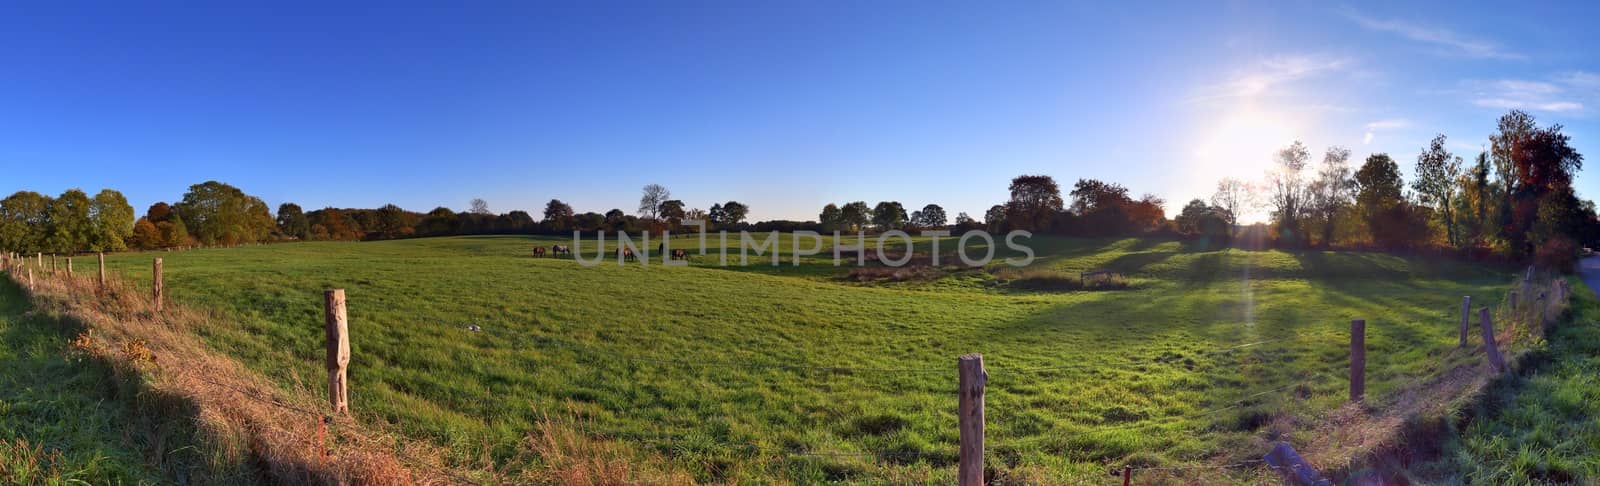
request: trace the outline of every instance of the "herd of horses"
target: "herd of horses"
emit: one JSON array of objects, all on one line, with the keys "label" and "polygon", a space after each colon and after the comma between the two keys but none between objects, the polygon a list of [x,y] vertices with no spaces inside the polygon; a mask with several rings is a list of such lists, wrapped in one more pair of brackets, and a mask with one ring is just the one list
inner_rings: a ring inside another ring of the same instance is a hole
[{"label": "herd of horses", "polygon": [[[573,255],[570,246],[560,245],[551,245],[547,251],[546,247],[540,246],[533,247],[532,252],[533,257],[538,258],[543,258],[548,254],[554,257],[565,254],[569,256]],[[617,257],[621,260],[637,260],[635,253],[631,248],[623,247],[617,248]],[[674,260],[687,260],[687,250],[679,249],[674,249],[670,251],[670,257]],[[658,246],[657,253],[665,253],[666,249],[664,244]]]}]

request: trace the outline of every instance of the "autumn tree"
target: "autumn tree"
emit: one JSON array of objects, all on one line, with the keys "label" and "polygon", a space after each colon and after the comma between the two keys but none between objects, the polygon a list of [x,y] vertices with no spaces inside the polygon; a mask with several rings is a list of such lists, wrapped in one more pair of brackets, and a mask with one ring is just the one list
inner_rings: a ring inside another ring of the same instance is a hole
[{"label": "autumn tree", "polygon": [[120,192],[110,189],[102,189],[90,202],[90,218],[92,226],[92,234],[89,249],[101,251],[122,251],[128,248],[127,240],[131,237],[135,220],[134,209]]},{"label": "autumn tree", "polygon": [[901,203],[894,201],[884,201],[879,203],[872,209],[872,222],[880,231],[898,229],[903,227],[908,217]]},{"label": "autumn tree", "polygon": [[301,207],[293,203],[281,203],[278,209],[276,220],[278,231],[284,236],[300,240],[308,239],[310,231],[309,221]]},{"label": "autumn tree", "polygon": [[0,201],[0,248],[25,253],[41,252],[46,250],[46,231],[51,203],[51,197],[32,191],[19,191]]},{"label": "autumn tree", "polygon": [[923,208],[916,212],[916,217],[912,218],[912,224],[917,226],[926,228],[941,227],[946,225],[948,218],[943,208],[936,204],[928,204]]},{"label": "autumn tree", "polygon": [[550,229],[558,231],[565,231],[570,227],[574,216],[574,211],[571,206],[557,199],[551,199],[546,205],[543,212],[544,222]]},{"label": "autumn tree", "polygon": [[[833,231],[842,229],[846,226],[843,222],[841,209],[835,204],[829,202],[822,210],[819,215],[819,223],[827,230]],[[714,210],[721,209],[716,206],[713,206]]]},{"label": "autumn tree", "polygon": [[1356,172],[1354,178],[1356,186],[1356,201],[1357,207],[1367,225],[1369,233],[1374,241],[1384,245],[1395,246],[1405,243],[1403,228],[1405,204],[1403,193],[1404,186],[1399,171],[1398,165],[1387,154],[1379,153],[1368,157],[1363,165]]},{"label": "autumn tree", "polygon": [[60,253],[70,253],[87,249],[93,236],[94,228],[90,215],[91,201],[85,192],[79,189],[68,189],[51,202],[48,214],[49,220],[47,227],[46,248],[50,251]]},{"label": "autumn tree", "polygon": [[847,204],[841,208],[841,222],[845,225],[847,229],[855,230],[863,227],[870,223],[873,215],[872,210],[864,201],[856,201]]},{"label": "autumn tree", "polygon": [[1013,179],[1009,185],[1010,197],[1006,205],[1004,219],[1011,228],[1042,232],[1050,229],[1050,223],[1056,213],[1062,211],[1064,203],[1059,186],[1052,177],[1044,175],[1022,175]]},{"label": "autumn tree", "polygon": [[1339,213],[1352,201],[1354,184],[1351,178],[1351,173],[1348,163],[1351,152],[1348,148],[1333,146],[1325,152],[1322,164],[1315,178],[1309,184],[1307,190],[1306,212],[1311,223],[1320,229],[1321,243],[1325,248],[1333,243]]},{"label": "autumn tree", "polygon": [[735,201],[728,201],[722,205],[723,216],[722,220],[724,225],[731,226],[735,226],[744,222],[748,216],[749,207],[742,203]]},{"label": "autumn tree", "polygon": [[1454,204],[1457,193],[1457,180],[1461,171],[1462,160],[1452,154],[1445,148],[1446,136],[1439,133],[1417,157],[1411,188],[1416,192],[1420,203],[1432,209],[1439,219],[1440,226],[1445,230],[1447,244],[1453,246],[1460,245],[1453,216]]},{"label": "autumn tree", "polygon": [[231,245],[246,242],[257,242],[265,240],[276,226],[268,206],[261,199],[247,194],[233,186],[215,181],[192,185],[173,210],[185,222],[191,235],[202,243]]},{"label": "autumn tree", "polygon": [[1309,239],[1305,231],[1303,222],[1308,194],[1304,171],[1310,159],[1310,152],[1302,142],[1297,140],[1289,146],[1279,150],[1276,154],[1274,166],[1267,173],[1268,202],[1272,208],[1272,215],[1275,235],[1280,241],[1293,246],[1303,246]]}]

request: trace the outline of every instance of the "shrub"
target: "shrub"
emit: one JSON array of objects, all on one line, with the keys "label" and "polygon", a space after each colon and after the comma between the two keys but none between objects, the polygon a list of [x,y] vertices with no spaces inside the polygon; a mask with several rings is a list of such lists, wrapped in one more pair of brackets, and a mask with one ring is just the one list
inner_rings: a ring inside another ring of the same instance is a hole
[{"label": "shrub", "polygon": [[1546,241],[1537,248],[1535,256],[1536,264],[1543,268],[1564,273],[1569,272],[1575,267],[1579,250],[1577,244],[1569,238],[1561,236],[1557,236]]}]

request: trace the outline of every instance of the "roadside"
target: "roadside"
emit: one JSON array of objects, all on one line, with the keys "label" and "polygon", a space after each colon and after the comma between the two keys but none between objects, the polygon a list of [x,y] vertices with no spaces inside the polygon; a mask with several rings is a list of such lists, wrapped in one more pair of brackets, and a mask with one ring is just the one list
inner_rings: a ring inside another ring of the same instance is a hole
[{"label": "roadside", "polygon": [[[120,397],[112,369],[95,360],[75,357],[69,352],[73,331],[50,317],[34,312],[19,287],[7,279],[0,279],[0,484],[61,484],[81,481],[93,484],[141,484],[173,481],[177,476],[152,467],[134,439],[138,435],[128,428],[132,406]],[[175,441],[164,446],[175,450],[185,445]]]},{"label": "roadside", "polygon": [[1584,286],[1573,289],[1572,316],[1547,332],[1545,344],[1532,354],[1523,372],[1497,381],[1478,405],[1465,413],[1472,418],[1447,445],[1446,453],[1434,467],[1450,471],[1448,481],[1475,484],[1593,484],[1600,479],[1600,422],[1592,418],[1600,415],[1600,318],[1600,304],[1594,289],[1600,289],[1600,256],[1581,259],[1577,278]]}]

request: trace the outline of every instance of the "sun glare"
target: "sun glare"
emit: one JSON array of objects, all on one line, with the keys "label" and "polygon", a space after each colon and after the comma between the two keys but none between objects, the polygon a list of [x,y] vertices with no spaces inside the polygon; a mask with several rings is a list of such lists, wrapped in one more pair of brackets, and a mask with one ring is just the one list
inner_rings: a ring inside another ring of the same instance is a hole
[{"label": "sun glare", "polygon": [[1218,178],[1229,177],[1248,179],[1258,178],[1269,168],[1274,151],[1292,142],[1297,134],[1297,128],[1283,118],[1249,108],[1236,110],[1210,127],[1202,127],[1202,141],[1195,151],[1195,159],[1202,173]]}]

